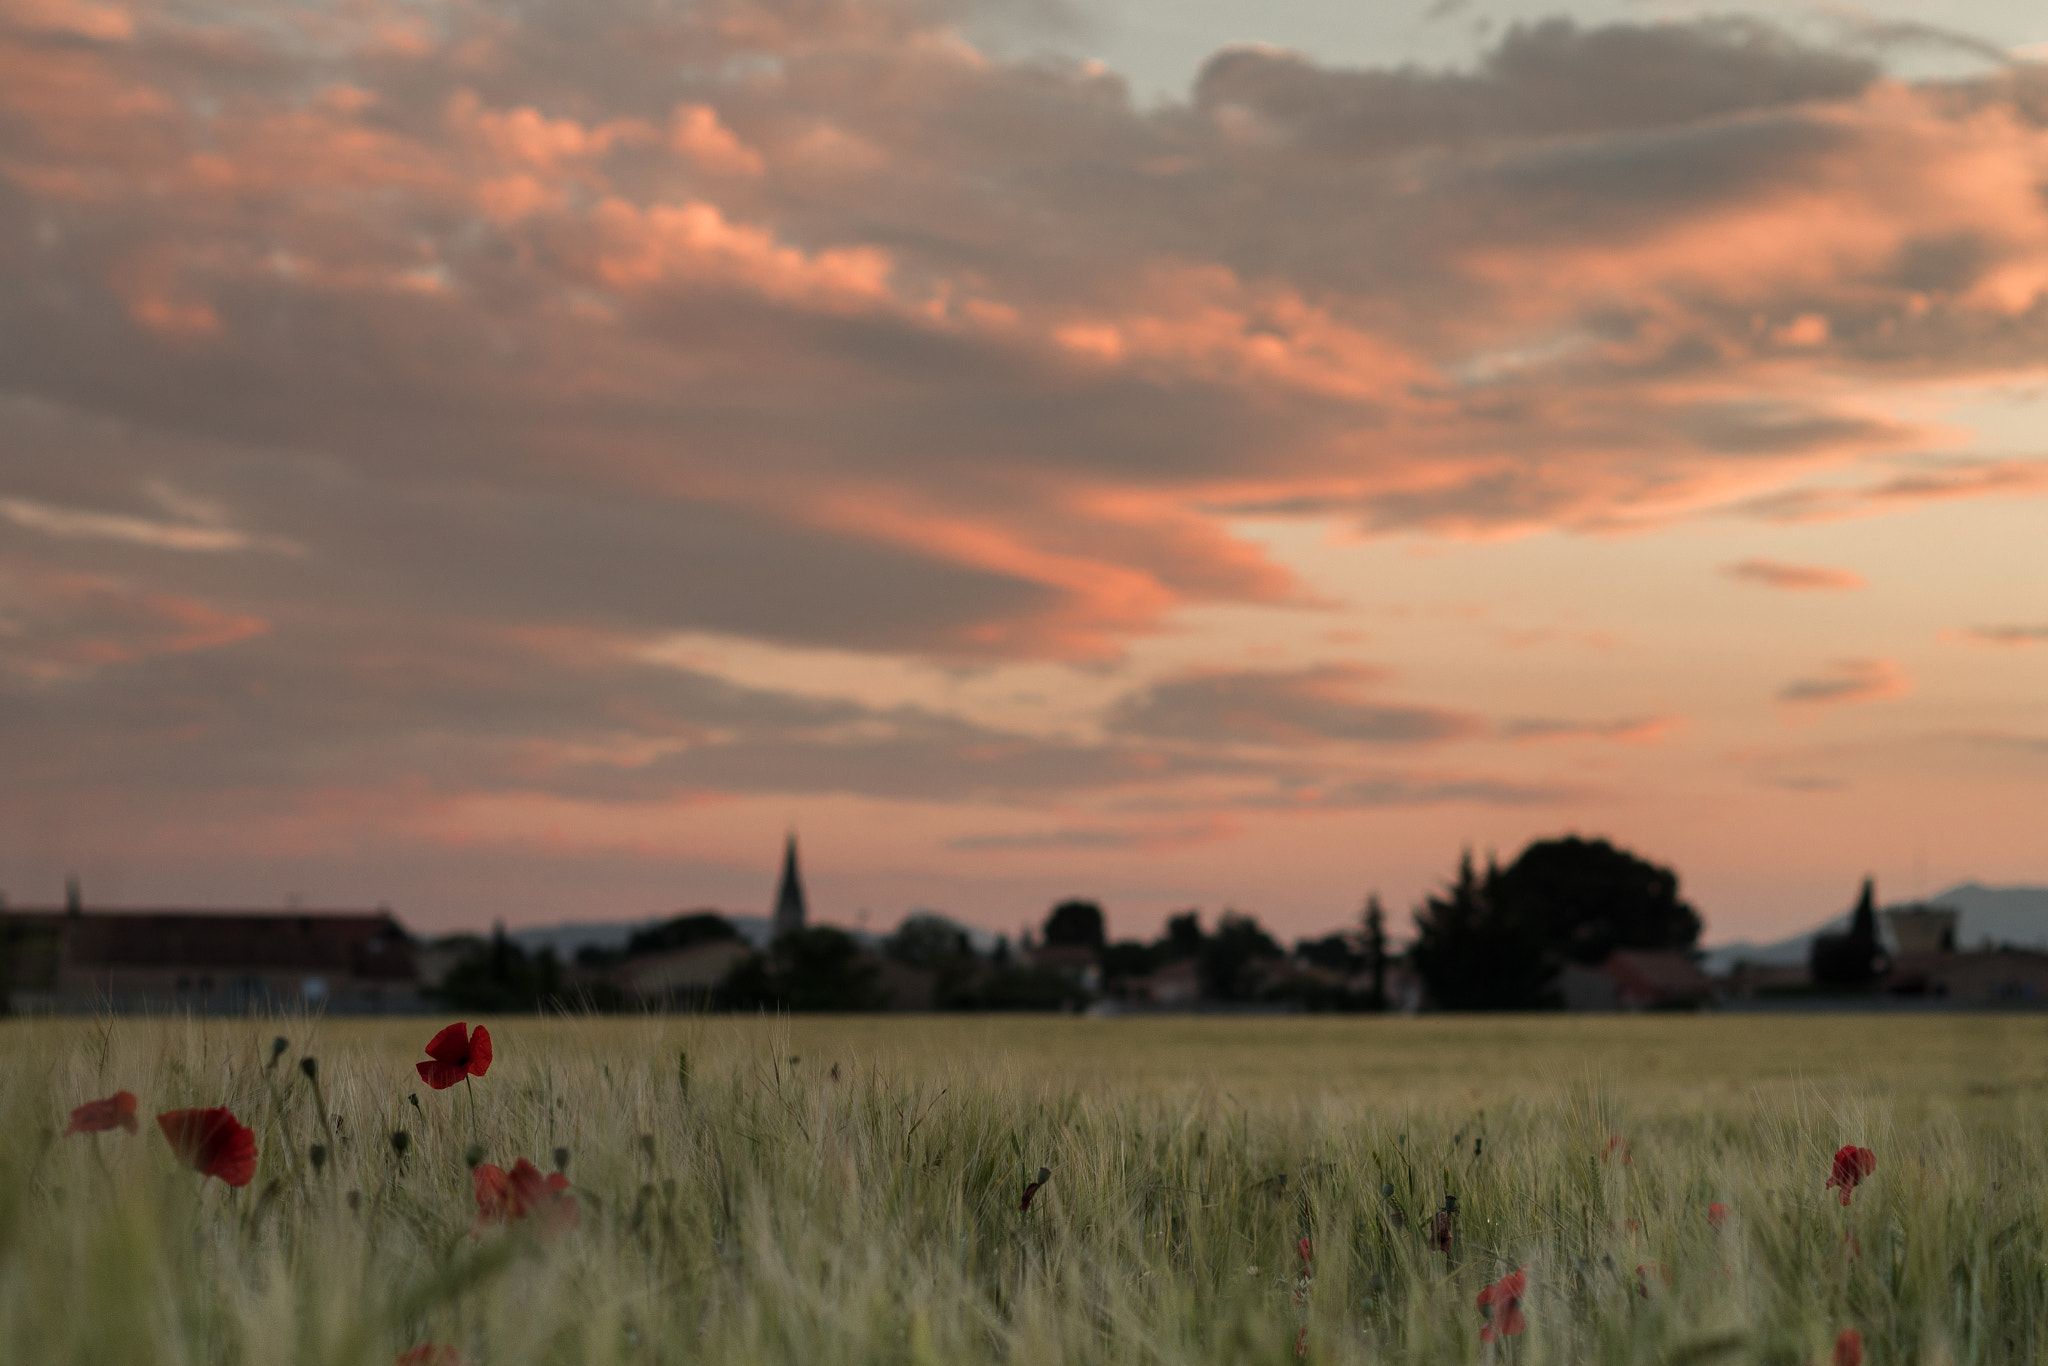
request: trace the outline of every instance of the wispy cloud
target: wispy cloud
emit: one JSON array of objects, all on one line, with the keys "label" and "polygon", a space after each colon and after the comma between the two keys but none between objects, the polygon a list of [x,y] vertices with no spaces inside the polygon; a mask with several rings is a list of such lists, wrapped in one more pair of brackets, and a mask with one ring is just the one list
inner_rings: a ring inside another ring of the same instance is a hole
[{"label": "wispy cloud", "polygon": [[2006,624],[1965,628],[1955,633],[1961,639],[1994,645],[2022,647],[2048,643],[2048,624],[2029,625],[2021,624]]},{"label": "wispy cloud", "polygon": [[1776,696],[1780,702],[1802,706],[1812,706],[1881,700],[1901,696],[1910,690],[1910,683],[1899,664],[1889,659],[1837,659],[1817,674],[1792,681],[1779,690]]},{"label": "wispy cloud", "polygon": [[1725,566],[1724,573],[1738,580],[1778,589],[1798,591],[1817,590],[1847,590],[1863,587],[1864,579],[1849,570],[1818,566],[1800,565],[1760,558],[1750,558]]}]

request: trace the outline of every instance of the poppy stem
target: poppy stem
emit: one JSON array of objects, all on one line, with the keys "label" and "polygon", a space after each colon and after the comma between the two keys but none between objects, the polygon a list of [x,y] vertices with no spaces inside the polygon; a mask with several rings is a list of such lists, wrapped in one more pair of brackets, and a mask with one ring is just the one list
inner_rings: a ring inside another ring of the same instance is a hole
[{"label": "poppy stem", "polygon": [[480,1146],[476,1105],[473,1087],[473,1077],[466,1072],[464,1077],[465,1089],[469,1099],[472,1144]]}]

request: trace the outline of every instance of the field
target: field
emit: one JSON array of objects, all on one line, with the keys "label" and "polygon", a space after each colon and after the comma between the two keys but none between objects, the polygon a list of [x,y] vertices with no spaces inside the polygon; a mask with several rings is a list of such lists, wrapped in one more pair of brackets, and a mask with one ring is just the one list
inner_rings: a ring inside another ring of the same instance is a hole
[{"label": "field", "polygon": [[[415,1348],[415,1362],[525,1363],[969,1363],[1828,1362],[1848,1328],[1871,1364],[2048,1360],[2048,1020],[2027,1016],[1920,1017],[1077,1019],[914,1018],[489,1020],[496,1056],[485,1076],[436,1092],[413,1069],[438,1021],[38,1021],[0,1025],[0,1362],[383,1366]],[[223,1104],[256,1130],[258,1169],[239,1189],[180,1165],[153,1120],[158,1111]],[[482,1225],[468,1155],[565,1167],[574,1206]],[[140,1097],[140,1131],[61,1136],[71,1107],[125,1089]],[[1846,1205],[1825,1185],[1842,1144],[1868,1146],[1878,1165]],[[1480,1310],[1481,1288],[1525,1267],[1519,1302]],[[311,1056],[335,1131],[330,1141],[299,1059]],[[1446,1194],[1457,1197],[1448,1251],[1433,1245]],[[1025,1212],[1018,1203],[1041,1165],[1052,1175]]]}]

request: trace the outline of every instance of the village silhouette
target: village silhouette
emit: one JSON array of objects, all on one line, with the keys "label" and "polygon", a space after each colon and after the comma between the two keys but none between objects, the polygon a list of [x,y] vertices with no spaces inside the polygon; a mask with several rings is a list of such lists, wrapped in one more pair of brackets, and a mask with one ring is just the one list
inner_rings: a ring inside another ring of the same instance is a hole
[{"label": "village silhouette", "polygon": [[1369,895],[1352,923],[1285,947],[1255,916],[1228,909],[1208,922],[1196,908],[1170,916],[1155,940],[1111,939],[1103,907],[1083,897],[1063,900],[1014,941],[933,912],[913,912],[885,936],[813,922],[793,831],[786,839],[770,918],[697,910],[630,926],[415,937],[390,910],[219,910],[89,907],[75,877],[62,907],[0,908],[0,999],[9,1013],[241,1013],[302,1007],[338,1014],[679,1011],[774,1012],[1038,1011],[1098,1014],[1485,1011],[1631,1011],[2035,1008],[2048,1005],[2048,951],[2009,944],[1960,945],[1958,907],[1936,902],[1879,907],[1874,881],[1866,877],[1847,916],[1775,951],[1701,950],[1701,916],[1681,897],[1678,875],[1606,840],[1570,835],[1533,841],[1508,865],[1463,855],[1454,874],[1414,909],[1415,934],[1397,945],[1378,894]]}]

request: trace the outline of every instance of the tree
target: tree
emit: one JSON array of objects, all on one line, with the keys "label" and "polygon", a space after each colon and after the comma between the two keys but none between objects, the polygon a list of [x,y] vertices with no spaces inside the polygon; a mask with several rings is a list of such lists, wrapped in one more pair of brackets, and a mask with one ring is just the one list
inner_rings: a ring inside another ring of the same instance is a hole
[{"label": "tree", "polygon": [[887,957],[910,966],[938,971],[974,956],[967,935],[954,923],[942,916],[929,913],[918,913],[907,917],[884,943],[883,952]]},{"label": "tree", "polygon": [[1043,927],[1043,939],[1046,945],[1058,944],[1083,946],[1099,952],[1105,946],[1106,938],[1104,916],[1099,905],[1090,901],[1071,899],[1060,903],[1053,908]]},{"label": "tree", "polygon": [[1191,909],[1168,919],[1166,923],[1166,938],[1161,946],[1163,958],[1168,961],[1178,961],[1200,957],[1207,937],[1200,925],[1199,912]]},{"label": "tree", "polygon": [[1462,855],[1457,878],[1416,911],[1417,937],[1407,956],[1437,1005],[1450,1010],[1520,1010],[1553,1008],[1562,1003],[1553,986],[1560,964],[1541,925],[1514,903],[1495,896],[1502,874],[1490,859],[1484,879],[1475,872],[1469,849]]},{"label": "tree", "polygon": [[889,1003],[879,981],[879,967],[850,934],[829,926],[813,926],[782,933],[767,953],[750,955],[735,966],[717,990],[718,1004],[730,1009],[844,1012],[882,1010]]},{"label": "tree", "polygon": [[1387,941],[1384,912],[1378,895],[1375,891],[1369,896],[1363,916],[1363,934],[1364,952],[1372,983],[1369,1009],[1384,1011],[1387,1007],[1385,981],[1387,957]]},{"label": "tree", "polygon": [[1866,876],[1846,933],[1816,935],[1810,951],[1810,971],[1816,985],[1839,989],[1857,990],[1870,987],[1890,966],[1878,936],[1874,880]]},{"label": "tree", "polygon": [[1566,960],[1595,967],[1617,949],[1690,951],[1696,944],[1703,925],[1695,909],[1679,897],[1677,874],[1603,840],[1571,836],[1531,842],[1511,865],[1489,880],[1489,894],[1501,909],[1537,925],[1550,950]]},{"label": "tree", "polygon": [[479,944],[454,965],[432,995],[456,1009],[480,1013],[531,1011],[545,1006],[564,1004],[564,982],[559,962],[552,948],[544,948],[531,958],[509,938],[502,922],[498,922],[488,943]]},{"label": "tree", "polygon": [[626,943],[625,956],[634,957],[695,947],[700,944],[733,940],[740,937],[738,930],[724,917],[714,912],[700,911],[673,918],[657,926],[633,933]]},{"label": "tree", "polygon": [[1205,995],[1224,1000],[1244,999],[1252,995],[1248,970],[1254,962],[1284,957],[1280,946],[1253,917],[1226,910],[1219,920],[1216,932],[1205,939],[1198,962],[1198,976]]}]

